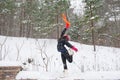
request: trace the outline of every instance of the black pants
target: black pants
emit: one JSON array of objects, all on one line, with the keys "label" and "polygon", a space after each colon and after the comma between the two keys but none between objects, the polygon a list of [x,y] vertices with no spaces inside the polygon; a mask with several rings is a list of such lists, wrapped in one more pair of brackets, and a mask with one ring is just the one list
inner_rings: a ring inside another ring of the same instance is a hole
[{"label": "black pants", "polygon": [[73,56],[68,54],[68,52],[66,53],[61,53],[61,56],[63,64],[64,69],[67,69],[67,65],[66,60],[69,60],[67,61],[71,63],[73,60]]}]

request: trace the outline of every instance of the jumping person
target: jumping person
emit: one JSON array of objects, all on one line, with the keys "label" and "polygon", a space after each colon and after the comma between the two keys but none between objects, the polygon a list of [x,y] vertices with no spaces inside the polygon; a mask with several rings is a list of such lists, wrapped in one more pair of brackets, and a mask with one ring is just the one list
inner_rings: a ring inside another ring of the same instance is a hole
[{"label": "jumping person", "polygon": [[[67,63],[66,63],[66,60],[68,60],[68,62],[72,63],[73,60],[73,55],[71,55],[68,53],[68,50],[66,49],[66,46],[77,52],[77,53],[78,49],[74,47],[73,45],[68,42],[70,40],[70,37],[69,37],[70,36],[65,34],[66,30],[70,27],[68,25],[63,29],[62,33],[61,33],[60,38],[58,40],[57,48],[59,52],[61,52],[61,59],[62,59],[63,67],[65,72],[68,68],[67,68]],[[65,46],[65,45],[67,45]]]}]

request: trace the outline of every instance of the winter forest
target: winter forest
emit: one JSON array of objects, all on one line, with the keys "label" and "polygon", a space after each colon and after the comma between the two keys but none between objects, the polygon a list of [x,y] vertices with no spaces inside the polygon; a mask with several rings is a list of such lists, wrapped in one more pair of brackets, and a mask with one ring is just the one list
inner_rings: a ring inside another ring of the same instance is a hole
[{"label": "winter forest", "polygon": [[[15,80],[72,80],[101,80],[105,79],[110,80],[119,80],[120,78],[120,21],[120,0],[0,0],[0,67],[8,65],[12,67],[14,60],[16,65],[22,66],[22,70],[16,75]],[[59,39],[61,32],[64,29],[65,25],[61,15],[64,13],[71,24],[67,32],[71,38],[70,42],[78,48],[78,53],[73,52],[74,54],[74,60],[72,64],[68,63],[69,71],[66,77],[61,78],[62,72],[62,64],[60,54],[56,48],[58,38]],[[1,79],[1,67],[0,69],[0,80],[13,80],[11,79],[5,79],[5,77]]]},{"label": "winter forest", "polygon": [[120,47],[120,1],[118,0],[77,0],[77,2],[81,2],[84,4],[78,4],[79,7],[78,8],[74,0],[27,0],[0,0],[0,35],[10,36],[21,37],[40,38],[44,38],[57,39],[61,31],[61,30],[64,26],[64,24],[61,18],[61,14],[64,13],[66,14],[68,19],[71,23],[71,30],[70,28],[69,33],[71,36],[73,41],[82,42],[80,43],[89,44],[93,44],[93,40],[94,42],[94,44],[107,46]]}]

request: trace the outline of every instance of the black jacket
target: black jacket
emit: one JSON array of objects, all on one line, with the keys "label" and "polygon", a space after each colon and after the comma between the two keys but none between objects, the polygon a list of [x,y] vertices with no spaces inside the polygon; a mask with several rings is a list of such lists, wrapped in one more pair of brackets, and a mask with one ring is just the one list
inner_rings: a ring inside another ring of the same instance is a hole
[{"label": "black jacket", "polygon": [[68,41],[66,38],[65,36],[64,38],[64,35],[67,29],[65,27],[61,34],[60,38],[58,39],[57,50],[62,53],[66,53],[67,51],[66,47],[65,48],[65,44],[66,46],[71,48],[73,47]]}]

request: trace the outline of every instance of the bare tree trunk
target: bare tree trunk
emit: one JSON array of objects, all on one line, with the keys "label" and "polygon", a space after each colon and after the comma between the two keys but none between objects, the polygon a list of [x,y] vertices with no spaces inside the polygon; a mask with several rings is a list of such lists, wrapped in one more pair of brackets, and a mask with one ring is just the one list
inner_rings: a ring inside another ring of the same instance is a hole
[{"label": "bare tree trunk", "polygon": [[[60,36],[59,29],[59,25],[58,25],[57,26],[57,39],[59,39],[59,34]],[[58,18],[60,16],[57,15],[57,24],[58,24],[58,22],[59,21]]]},{"label": "bare tree trunk", "polygon": [[2,53],[3,47],[7,39],[7,36],[1,44],[0,42],[0,60],[2,60],[3,53],[2,55]]},{"label": "bare tree trunk", "polygon": [[[89,20],[91,21],[91,25],[90,25],[92,32],[92,42],[94,47],[94,51],[96,51],[95,43],[95,39],[94,36],[95,38],[94,33],[94,27],[93,20]],[[93,15],[91,7],[91,4],[90,6],[91,18]]]},{"label": "bare tree trunk", "polygon": [[4,26],[4,14],[0,14],[0,35],[2,35],[2,31]]},{"label": "bare tree trunk", "polygon": [[20,29],[19,36],[22,37],[24,36],[24,28],[25,30],[24,26],[25,28],[24,24],[23,19],[24,21],[25,14],[24,7],[21,7],[21,11],[20,18]]}]

